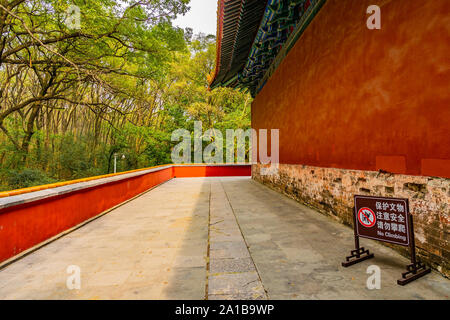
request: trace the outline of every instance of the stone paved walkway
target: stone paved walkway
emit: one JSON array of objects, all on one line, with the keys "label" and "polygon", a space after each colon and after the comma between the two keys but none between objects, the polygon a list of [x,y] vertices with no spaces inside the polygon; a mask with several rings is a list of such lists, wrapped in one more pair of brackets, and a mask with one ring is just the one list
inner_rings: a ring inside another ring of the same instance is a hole
[{"label": "stone paved walkway", "polygon": [[230,203],[220,180],[216,180],[211,183],[210,216],[210,231],[209,242],[210,246],[209,257],[208,290],[208,299],[266,299],[267,297],[255,266],[249,252]]},{"label": "stone paved walkway", "polygon": [[[340,264],[352,246],[353,240],[352,230],[263,186],[248,178],[195,178],[172,180],[0,270],[0,299],[268,299],[450,299],[450,281],[435,272],[402,288],[395,283],[408,260],[390,249],[370,240],[362,240],[362,244],[375,253],[375,258],[345,269]],[[366,268],[374,263],[381,268],[381,290],[366,289]],[[66,285],[69,265],[77,265],[81,271],[81,289],[69,290]]]}]

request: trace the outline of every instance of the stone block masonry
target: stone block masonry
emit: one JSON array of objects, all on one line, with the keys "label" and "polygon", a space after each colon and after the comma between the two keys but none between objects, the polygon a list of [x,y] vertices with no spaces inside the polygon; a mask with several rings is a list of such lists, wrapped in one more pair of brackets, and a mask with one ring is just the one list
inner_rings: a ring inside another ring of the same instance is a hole
[{"label": "stone block masonry", "polygon": [[[408,198],[410,203],[410,210],[413,215],[416,246],[419,258],[446,277],[450,279],[450,179],[421,176],[404,175],[382,172],[328,168],[290,164],[280,164],[278,173],[274,175],[260,175],[261,164],[252,165],[252,178],[306,205],[310,206],[344,224],[352,227],[353,196],[357,194],[389,197]],[[385,244],[406,256],[410,256],[408,248],[389,244]]]}]

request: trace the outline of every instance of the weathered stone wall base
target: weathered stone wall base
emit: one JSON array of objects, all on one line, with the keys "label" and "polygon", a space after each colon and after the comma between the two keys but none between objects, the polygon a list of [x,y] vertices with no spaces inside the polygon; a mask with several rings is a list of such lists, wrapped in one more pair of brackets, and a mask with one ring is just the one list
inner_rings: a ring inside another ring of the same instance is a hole
[{"label": "weathered stone wall base", "polygon": [[[352,210],[353,206],[353,196],[356,194],[391,197],[408,198],[410,202],[410,210],[414,217],[415,238],[417,251],[420,259],[450,279],[450,179],[419,176],[402,175],[378,172],[316,167],[299,165],[280,164],[278,172],[272,175],[261,175],[260,170],[263,166],[258,164],[252,166],[252,178],[304,204],[314,208],[348,226],[353,226]],[[395,249],[409,258],[409,248],[387,244],[386,245]]]}]

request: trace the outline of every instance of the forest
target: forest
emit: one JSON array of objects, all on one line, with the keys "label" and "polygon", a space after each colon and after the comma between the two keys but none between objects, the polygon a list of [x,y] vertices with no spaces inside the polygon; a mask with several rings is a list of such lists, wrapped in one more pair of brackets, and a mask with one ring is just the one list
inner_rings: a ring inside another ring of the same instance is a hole
[{"label": "forest", "polygon": [[208,90],[208,77],[213,72],[216,58],[215,35],[192,34],[192,29],[181,29],[173,25],[173,19],[189,11],[189,0],[116,1],[112,0],[0,0],[0,191],[112,173],[114,155],[120,155],[117,159],[117,172],[171,163],[171,150],[176,143],[171,141],[171,133],[176,129],[183,128],[193,132],[194,121],[202,121],[204,130],[211,128],[222,130],[250,127],[250,113],[251,97],[248,93],[226,88]]}]

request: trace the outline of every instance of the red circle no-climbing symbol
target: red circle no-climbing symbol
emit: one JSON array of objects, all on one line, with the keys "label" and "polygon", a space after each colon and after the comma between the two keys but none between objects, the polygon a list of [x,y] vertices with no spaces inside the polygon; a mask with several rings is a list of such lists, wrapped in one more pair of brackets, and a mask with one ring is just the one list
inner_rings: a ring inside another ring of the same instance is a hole
[{"label": "red circle no-climbing symbol", "polygon": [[374,226],[376,222],[376,218],[375,213],[369,208],[365,207],[358,210],[358,221],[365,227],[369,228]]}]

